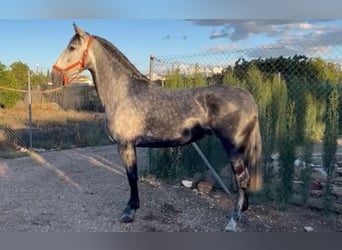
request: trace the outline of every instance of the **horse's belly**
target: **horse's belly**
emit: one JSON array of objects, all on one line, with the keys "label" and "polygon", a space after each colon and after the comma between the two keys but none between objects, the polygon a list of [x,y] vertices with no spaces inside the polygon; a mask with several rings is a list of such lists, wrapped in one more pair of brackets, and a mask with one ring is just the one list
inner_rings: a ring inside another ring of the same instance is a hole
[{"label": "horse's belly", "polygon": [[172,147],[184,145],[198,140],[202,138],[206,135],[211,134],[211,130],[202,128],[202,127],[198,125],[191,128],[185,128],[176,133],[177,136],[164,135],[164,136],[160,135],[146,134],[148,135],[139,136],[136,141],[136,146],[141,147]]}]

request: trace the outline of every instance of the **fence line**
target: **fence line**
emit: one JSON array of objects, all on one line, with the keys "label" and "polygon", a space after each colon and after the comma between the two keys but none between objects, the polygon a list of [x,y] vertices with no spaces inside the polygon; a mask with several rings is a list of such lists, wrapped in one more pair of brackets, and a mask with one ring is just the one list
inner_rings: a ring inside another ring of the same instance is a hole
[{"label": "fence line", "polygon": [[[66,86],[59,86],[61,87],[57,87],[53,89],[43,90],[31,90],[31,93],[49,93],[56,92],[61,90]],[[30,92],[28,90],[24,90],[12,88],[4,87],[5,86],[0,86],[0,89],[21,93],[26,93]]]},{"label": "fence line", "polygon": [[[223,84],[237,86],[248,89],[256,99],[259,109],[259,115],[263,142],[265,191],[266,195],[275,199],[281,198],[288,202],[291,193],[300,194],[304,202],[310,202],[314,196],[327,198],[323,187],[331,186],[333,201],[342,205],[342,185],[338,184],[342,171],[342,158],[335,152],[327,152],[334,147],[326,147],[327,134],[326,127],[330,118],[334,121],[337,132],[342,130],[342,40],[331,43],[313,44],[292,44],[280,46],[193,54],[186,55],[156,56],[150,56],[150,79],[156,81],[161,81],[161,85],[170,88],[186,88],[218,84]],[[150,170],[152,174],[167,178],[178,178],[185,175],[189,176],[203,169],[197,153],[189,147],[183,147],[178,149],[154,149],[150,150],[151,165]],[[220,149],[220,145],[214,139],[210,138],[199,143],[203,151],[219,172],[223,172],[229,163],[229,158],[222,156],[226,153]],[[327,154],[332,156],[332,166],[336,171],[332,177],[332,184],[322,180],[326,177],[330,167],[323,165]],[[337,148],[338,153],[342,151],[342,144],[338,143]],[[332,138],[328,143],[337,143],[337,138]],[[338,117],[328,117],[334,114]],[[330,110],[334,106],[336,110]],[[311,190],[315,186],[316,190]]]}]

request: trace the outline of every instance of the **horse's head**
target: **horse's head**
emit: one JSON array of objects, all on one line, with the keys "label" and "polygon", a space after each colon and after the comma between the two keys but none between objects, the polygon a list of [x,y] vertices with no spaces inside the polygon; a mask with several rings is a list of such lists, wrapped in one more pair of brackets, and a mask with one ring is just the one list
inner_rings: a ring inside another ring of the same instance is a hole
[{"label": "horse's head", "polygon": [[81,72],[89,67],[89,63],[88,53],[92,43],[93,37],[74,24],[73,23],[75,33],[68,45],[64,50],[53,66],[52,72],[51,74],[52,78],[52,82],[57,85],[65,84],[64,85],[69,83],[78,76]]}]

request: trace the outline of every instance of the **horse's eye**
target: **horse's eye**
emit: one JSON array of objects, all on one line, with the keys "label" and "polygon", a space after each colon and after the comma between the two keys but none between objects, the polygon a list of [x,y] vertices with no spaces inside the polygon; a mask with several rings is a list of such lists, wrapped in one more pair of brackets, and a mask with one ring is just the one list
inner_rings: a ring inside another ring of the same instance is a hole
[{"label": "horse's eye", "polygon": [[74,51],[76,48],[74,46],[70,46],[69,49],[69,51]]}]

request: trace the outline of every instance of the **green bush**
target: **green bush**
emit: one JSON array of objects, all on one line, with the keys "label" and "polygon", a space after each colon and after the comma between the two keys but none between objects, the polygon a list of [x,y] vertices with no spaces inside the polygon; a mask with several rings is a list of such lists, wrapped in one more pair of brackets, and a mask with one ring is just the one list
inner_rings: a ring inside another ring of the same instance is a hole
[{"label": "green bush", "polygon": [[285,205],[288,201],[292,194],[293,189],[292,184],[294,173],[295,149],[295,127],[296,123],[294,111],[295,107],[294,102],[291,102],[287,104],[286,115],[285,130],[281,139],[282,145],[280,148],[280,178],[281,180],[280,187],[278,187],[278,200],[280,203],[280,205]]},{"label": "green bush", "polygon": [[332,209],[332,188],[331,184],[335,168],[336,153],[337,147],[338,125],[338,120],[339,120],[338,116],[339,96],[338,89],[335,87],[331,92],[328,99],[326,123],[324,134],[323,149],[323,162],[325,169],[327,173],[327,181],[325,189],[325,193],[324,206],[326,212],[330,212]]},{"label": "green bush", "polygon": [[[0,108],[10,108],[14,107],[14,106],[22,96],[20,93],[12,91],[5,90],[0,88]],[[15,79],[13,74],[11,72],[0,67],[0,86],[2,86],[10,88],[16,88],[18,87]]]}]

